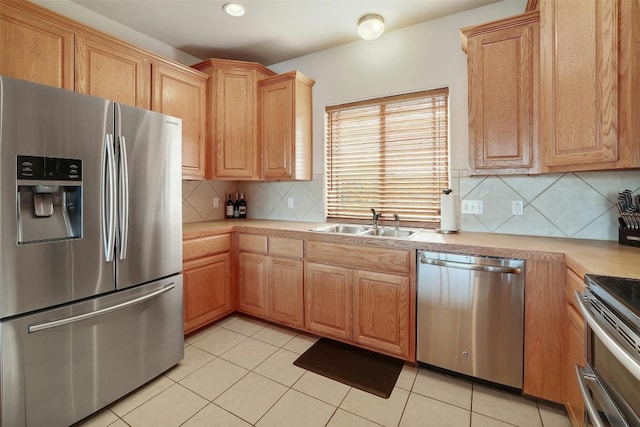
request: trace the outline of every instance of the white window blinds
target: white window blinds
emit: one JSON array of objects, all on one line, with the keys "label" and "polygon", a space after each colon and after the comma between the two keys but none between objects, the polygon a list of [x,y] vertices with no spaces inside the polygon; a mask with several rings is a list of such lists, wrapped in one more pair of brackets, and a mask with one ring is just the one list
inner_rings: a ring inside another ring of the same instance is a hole
[{"label": "white window blinds", "polygon": [[327,194],[327,221],[357,221],[371,220],[371,207],[382,214],[384,219],[390,220],[394,212],[398,214],[403,224],[413,224],[424,226],[437,226],[440,220],[440,197],[443,188],[448,187],[448,89],[444,88],[327,107],[327,150],[326,154]]}]

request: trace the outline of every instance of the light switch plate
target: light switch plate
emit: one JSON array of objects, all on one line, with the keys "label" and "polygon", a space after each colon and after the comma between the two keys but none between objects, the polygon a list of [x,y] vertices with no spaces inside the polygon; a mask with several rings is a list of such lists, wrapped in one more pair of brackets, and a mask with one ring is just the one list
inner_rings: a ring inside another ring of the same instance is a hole
[{"label": "light switch plate", "polygon": [[293,198],[289,198],[288,201],[288,207],[289,209],[293,209],[294,207],[294,200]]},{"label": "light switch plate", "polygon": [[483,200],[462,200],[461,211],[462,214],[483,215]]}]

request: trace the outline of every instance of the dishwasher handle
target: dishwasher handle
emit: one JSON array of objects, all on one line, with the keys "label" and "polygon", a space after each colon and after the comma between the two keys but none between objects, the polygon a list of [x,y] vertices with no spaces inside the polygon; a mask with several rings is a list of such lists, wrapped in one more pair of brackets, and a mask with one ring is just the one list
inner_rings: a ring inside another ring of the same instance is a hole
[{"label": "dishwasher handle", "polygon": [[444,267],[461,269],[479,271],[484,272],[497,273],[522,274],[522,269],[517,267],[499,266],[495,266],[479,264],[474,264],[459,262],[428,258],[423,255],[420,258],[420,263]]}]

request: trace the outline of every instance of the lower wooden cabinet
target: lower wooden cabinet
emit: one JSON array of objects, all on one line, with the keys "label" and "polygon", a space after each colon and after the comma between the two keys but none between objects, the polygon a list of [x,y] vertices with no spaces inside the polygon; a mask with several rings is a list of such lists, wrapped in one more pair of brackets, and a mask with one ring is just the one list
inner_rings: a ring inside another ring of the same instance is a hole
[{"label": "lower wooden cabinet", "polygon": [[214,321],[234,311],[235,307],[232,292],[231,267],[231,243],[230,234],[217,235],[192,238],[183,241],[183,306],[184,327],[185,335]]},{"label": "lower wooden cabinet", "polygon": [[349,341],[364,347],[408,360],[412,358],[410,354],[410,277],[311,263],[307,263],[305,286],[305,327],[309,330],[325,336],[334,337],[344,341]]},{"label": "lower wooden cabinet", "polygon": [[267,257],[264,255],[242,252],[239,255],[238,268],[238,309],[243,312],[261,317],[268,318],[269,310],[268,300]]},{"label": "lower wooden cabinet", "polygon": [[268,262],[269,306],[269,318],[280,323],[297,328],[304,328],[304,305],[303,300],[304,296],[303,285],[303,262],[299,260],[269,257]]},{"label": "lower wooden cabinet", "polygon": [[353,325],[354,342],[371,349],[405,357],[409,357],[409,305],[409,277],[355,270],[353,274],[354,286]]},{"label": "lower wooden cabinet", "polygon": [[240,251],[238,258],[238,309],[243,312],[270,320],[285,325],[302,329],[304,325],[303,260],[295,259],[272,256],[266,254],[281,254],[286,256],[302,258],[302,240],[271,237],[248,234],[240,234],[237,239]]},{"label": "lower wooden cabinet", "polygon": [[582,292],[586,286],[581,278],[571,270],[567,268],[566,291],[567,335],[565,373],[565,397],[564,404],[573,426],[579,426],[583,425],[585,413],[585,407],[576,376],[575,369],[576,365],[583,367],[585,366],[585,335],[584,320],[579,310],[575,297],[575,291]]},{"label": "lower wooden cabinet", "polygon": [[184,263],[184,324],[185,334],[209,323],[233,311],[230,274],[231,256],[229,252],[222,254],[205,257]]},{"label": "lower wooden cabinet", "polygon": [[337,338],[343,340],[352,340],[353,285],[351,269],[314,263],[306,263],[305,290],[305,328],[324,336]]}]

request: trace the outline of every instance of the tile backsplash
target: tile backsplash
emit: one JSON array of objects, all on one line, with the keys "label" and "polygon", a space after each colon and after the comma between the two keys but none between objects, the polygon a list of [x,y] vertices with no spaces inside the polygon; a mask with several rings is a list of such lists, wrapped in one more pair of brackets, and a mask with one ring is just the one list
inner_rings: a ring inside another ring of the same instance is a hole
[{"label": "tile backsplash", "polygon": [[[457,221],[461,231],[470,231],[542,236],[610,240],[618,240],[618,214],[615,204],[619,192],[627,188],[636,194],[640,191],[640,171],[607,171],[549,174],[530,176],[468,176],[467,170],[454,170],[451,174],[451,186],[457,199]],[[183,222],[223,219],[225,215],[224,207],[227,193],[244,192],[247,201],[249,218],[320,222],[324,221],[323,193],[323,174],[316,174],[312,181],[244,182],[220,181],[183,181]],[[460,200],[483,200],[484,215],[460,214]],[[523,201],[524,207],[523,215],[512,215],[512,201]],[[213,197],[219,198],[219,208],[213,208]],[[293,207],[289,209],[289,199],[293,199]]]},{"label": "tile backsplash", "polygon": [[[221,219],[225,218],[225,205],[228,193],[244,192],[247,205],[247,218],[264,219],[274,219],[299,221],[320,222],[324,221],[323,208],[323,174],[313,176],[312,181],[285,181],[263,182],[244,181],[240,182],[224,181],[183,181],[183,223]],[[214,208],[213,201],[216,196],[219,200],[219,207]],[[289,199],[292,199],[293,207],[289,207]]]},{"label": "tile backsplash", "polygon": [[[458,223],[461,230],[526,235],[608,240],[618,240],[618,213],[615,203],[619,192],[627,188],[636,194],[640,188],[640,171],[606,171],[546,174],[531,176],[499,176],[473,177],[465,176],[466,171],[453,171],[452,185],[460,200],[482,200],[484,204],[483,215],[460,214],[458,208]],[[512,201],[524,201],[524,215],[512,215]]]}]

